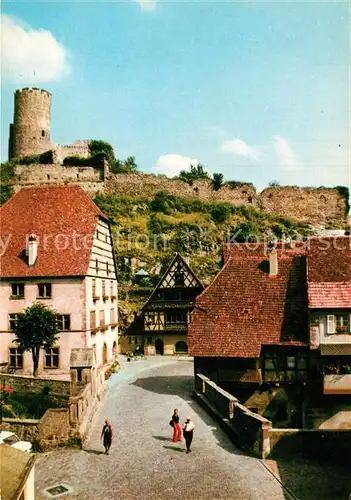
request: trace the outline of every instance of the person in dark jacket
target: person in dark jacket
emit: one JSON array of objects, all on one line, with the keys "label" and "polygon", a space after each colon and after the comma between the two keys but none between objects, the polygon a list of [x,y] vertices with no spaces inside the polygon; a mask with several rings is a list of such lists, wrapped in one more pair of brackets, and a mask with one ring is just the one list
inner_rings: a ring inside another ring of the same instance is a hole
[{"label": "person in dark jacket", "polygon": [[183,425],[183,433],[186,444],[186,453],[192,452],[191,451],[190,447],[193,439],[193,434],[195,426],[194,425],[190,417],[188,417]]},{"label": "person in dark jacket", "polygon": [[112,425],[110,424],[108,419],[106,419],[104,425],[102,429],[101,437],[103,440],[103,445],[105,449],[105,454],[107,455],[109,454],[109,450],[112,442],[113,433],[112,429]]},{"label": "person in dark jacket", "polygon": [[173,413],[171,421],[173,422],[173,436],[172,441],[174,442],[178,442],[182,440],[181,429],[179,422],[179,420],[178,409],[174,409],[174,413]]}]

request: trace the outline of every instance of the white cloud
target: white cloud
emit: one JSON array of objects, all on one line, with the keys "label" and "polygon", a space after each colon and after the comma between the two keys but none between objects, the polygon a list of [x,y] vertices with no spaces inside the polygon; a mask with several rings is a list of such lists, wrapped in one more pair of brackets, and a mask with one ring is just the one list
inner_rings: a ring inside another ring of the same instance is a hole
[{"label": "white cloud", "polygon": [[142,10],[146,12],[153,12],[156,10],[157,6],[158,0],[133,0],[135,1],[140,5],[141,9]]},{"label": "white cloud", "polygon": [[259,161],[260,156],[260,152],[258,146],[249,146],[244,140],[240,139],[235,139],[231,140],[227,140],[222,143],[221,147],[221,151],[223,152],[232,154],[236,156],[242,156],[247,158],[251,160]]},{"label": "white cloud", "polygon": [[158,158],[157,165],[152,170],[157,173],[165,174],[170,177],[173,177],[179,175],[180,171],[189,169],[190,165],[199,165],[199,160],[178,154],[169,154],[167,155],[162,155]]},{"label": "white cloud", "polygon": [[289,140],[281,136],[273,136],[273,143],[275,150],[276,155],[277,155],[280,166],[282,170],[289,171],[300,170],[302,167],[301,161],[294,152],[290,143]]},{"label": "white cloud", "polygon": [[1,53],[2,77],[6,80],[17,83],[28,84],[38,82],[45,82],[60,79],[69,69],[67,52],[64,46],[57,41],[50,31],[39,29],[34,29],[23,24],[23,22],[7,15],[1,15]]}]

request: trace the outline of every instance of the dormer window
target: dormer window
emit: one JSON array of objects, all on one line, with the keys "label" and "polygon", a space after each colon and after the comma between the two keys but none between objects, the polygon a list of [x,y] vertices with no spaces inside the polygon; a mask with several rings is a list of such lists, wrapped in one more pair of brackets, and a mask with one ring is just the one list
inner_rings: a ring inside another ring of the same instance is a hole
[{"label": "dormer window", "polygon": [[12,283],[11,286],[11,298],[15,298],[19,299],[24,298],[24,283]]},{"label": "dormer window", "polygon": [[52,287],[51,283],[42,283],[38,285],[38,298],[45,298],[45,299],[53,297],[52,296]]}]

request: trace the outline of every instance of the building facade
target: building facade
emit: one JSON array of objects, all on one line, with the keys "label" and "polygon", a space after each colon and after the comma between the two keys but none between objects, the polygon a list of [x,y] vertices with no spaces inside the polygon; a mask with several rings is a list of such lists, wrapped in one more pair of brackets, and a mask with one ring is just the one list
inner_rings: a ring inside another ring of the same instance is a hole
[{"label": "building facade", "polygon": [[125,337],[125,342],[123,346],[123,351],[133,351],[138,345],[146,355],[168,355],[188,353],[188,345],[187,334],[190,321],[190,314],[194,306],[196,296],[203,292],[203,285],[180,254],[177,253],[158,284],[141,310],[140,314],[129,328]]},{"label": "building facade", "polygon": [[4,246],[0,260],[0,362],[5,369],[27,373],[32,373],[32,363],[31,352],[21,352],[14,342],[12,330],[18,316],[29,306],[38,302],[47,305],[56,312],[60,332],[56,344],[48,351],[41,351],[39,373],[55,375],[69,373],[71,349],[93,347],[98,366],[112,360],[117,351],[118,332],[116,267],[113,252],[111,228],[108,220],[81,187],[66,187],[36,188],[21,190],[2,206],[0,213]]},{"label": "building facade", "polygon": [[224,247],[224,266],[213,282],[197,299],[188,334],[190,353],[195,359],[195,371],[206,375],[221,386],[231,390],[247,405],[264,414],[270,402],[269,396],[276,387],[284,388],[286,394],[297,401],[297,405],[303,404],[305,413],[311,405],[335,405],[340,401],[327,399],[336,395],[344,397],[351,394],[351,332],[350,325],[351,303],[351,238],[347,236],[332,238],[312,238],[306,241],[293,244],[279,244],[267,250],[265,244],[232,244]]}]

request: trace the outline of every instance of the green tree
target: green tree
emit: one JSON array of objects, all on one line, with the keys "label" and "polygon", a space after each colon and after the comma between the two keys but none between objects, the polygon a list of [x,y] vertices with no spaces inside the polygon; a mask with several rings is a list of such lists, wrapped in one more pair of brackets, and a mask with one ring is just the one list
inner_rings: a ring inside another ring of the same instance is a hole
[{"label": "green tree", "polygon": [[54,345],[57,338],[58,328],[56,313],[48,307],[40,303],[36,303],[26,308],[24,313],[19,316],[13,329],[16,336],[15,341],[23,351],[31,351],[33,362],[33,375],[37,377],[40,350],[41,348],[48,349]]},{"label": "green tree", "polygon": [[216,205],[212,208],[211,213],[211,217],[215,222],[222,223],[226,221],[229,217],[231,213],[231,207],[227,205],[223,204],[224,205]]},{"label": "green tree", "polygon": [[90,155],[93,156],[99,153],[104,153],[106,156],[109,165],[112,171],[117,161],[115,155],[112,145],[107,142],[99,140],[92,140],[89,145]]},{"label": "green tree", "polygon": [[212,185],[213,183],[213,189],[218,191],[223,184],[223,174],[219,173],[214,173],[213,176]]},{"label": "green tree", "polygon": [[199,163],[198,165],[190,165],[189,170],[185,170],[181,171],[178,178],[187,182],[192,182],[193,180],[202,179],[210,179],[210,177],[208,173],[205,169],[203,165]]}]

